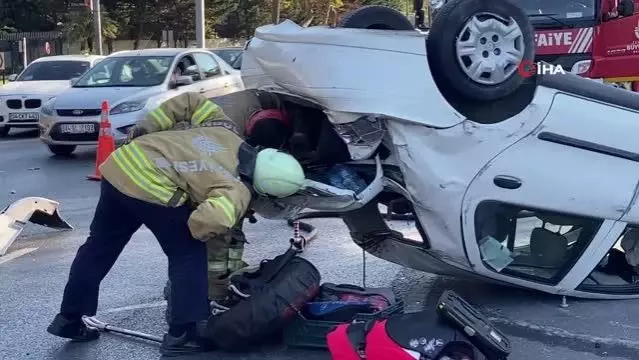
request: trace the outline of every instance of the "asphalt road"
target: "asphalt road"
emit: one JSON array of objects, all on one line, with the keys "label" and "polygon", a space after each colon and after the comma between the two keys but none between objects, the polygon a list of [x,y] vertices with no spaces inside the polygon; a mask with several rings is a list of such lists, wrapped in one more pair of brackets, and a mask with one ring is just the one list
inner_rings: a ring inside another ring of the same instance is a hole
[{"label": "asphalt road", "polygon": [[[0,359],[98,359],[106,360],[159,359],[157,345],[107,334],[96,342],[84,344],[69,343],[46,334],[45,328],[57,311],[70,264],[77,248],[85,239],[97,199],[99,185],[84,178],[93,171],[94,149],[80,149],[73,158],[53,158],[32,132],[23,132],[0,141],[0,207],[25,196],[44,196],[61,202],[61,214],[76,228],[68,232],[57,232],[30,225],[0,261]],[[367,260],[367,286],[389,286],[406,299],[408,310],[431,309],[441,292],[447,288],[455,289],[484,311],[511,339],[513,350],[511,360],[581,360],[637,358],[639,347],[639,301],[589,301],[568,299],[569,307],[561,309],[559,297],[441,277],[407,270],[368,255]],[[159,247],[149,232],[143,229],[138,232],[102,285],[98,318],[119,326],[160,335],[164,332],[162,290],[166,277],[166,261]],[[320,235],[304,254],[319,267],[324,281],[362,284],[362,253],[349,239],[341,223],[334,220],[311,220],[320,230]],[[291,229],[279,222],[262,220],[246,229],[250,243],[247,249],[248,263],[254,263],[265,257],[272,257],[285,250]],[[210,354],[188,357],[184,359],[330,359],[328,353],[275,347],[243,355]],[[398,230],[412,230],[410,223],[395,223]]]}]

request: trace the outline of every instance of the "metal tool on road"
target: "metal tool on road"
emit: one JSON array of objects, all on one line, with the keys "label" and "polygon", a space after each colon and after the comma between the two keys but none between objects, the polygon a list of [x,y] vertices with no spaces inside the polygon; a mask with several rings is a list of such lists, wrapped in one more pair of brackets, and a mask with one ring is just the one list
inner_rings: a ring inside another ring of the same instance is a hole
[{"label": "metal tool on road", "polygon": [[58,212],[59,203],[49,199],[38,197],[28,197],[15,201],[0,213],[0,256],[3,256],[11,245],[22,231],[27,222],[29,222],[51,228],[65,230],[70,230],[74,228],[60,216]]},{"label": "metal tool on road", "polygon": [[97,329],[101,332],[110,332],[129,336],[142,339],[160,343],[163,341],[162,337],[135,331],[117,327],[104,322],[100,321],[94,317],[83,317],[83,320],[86,325]]}]

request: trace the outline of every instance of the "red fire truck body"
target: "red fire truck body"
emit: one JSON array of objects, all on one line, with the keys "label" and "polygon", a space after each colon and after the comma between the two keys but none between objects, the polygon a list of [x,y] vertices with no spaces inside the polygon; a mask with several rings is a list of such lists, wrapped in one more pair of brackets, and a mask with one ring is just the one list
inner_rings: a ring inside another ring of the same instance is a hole
[{"label": "red fire truck body", "polygon": [[[625,16],[615,13],[620,1],[612,0],[555,0],[545,13],[542,5],[551,4],[550,0],[533,1],[529,0],[512,0],[526,9],[536,30],[535,39],[537,46],[536,52],[538,59],[557,65],[561,65],[565,70],[590,78],[621,85],[630,90],[639,91],[639,12]],[[535,14],[533,3],[540,7]],[[639,6],[635,4],[634,8],[639,10]]]}]

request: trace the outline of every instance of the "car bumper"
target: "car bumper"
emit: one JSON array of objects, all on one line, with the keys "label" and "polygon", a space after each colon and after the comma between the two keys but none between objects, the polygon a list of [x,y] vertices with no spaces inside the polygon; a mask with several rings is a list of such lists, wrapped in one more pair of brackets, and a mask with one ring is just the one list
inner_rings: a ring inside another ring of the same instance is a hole
[{"label": "car bumper", "polygon": [[[2,95],[3,100],[0,103],[0,128],[7,126],[14,128],[37,128],[38,126],[41,105],[46,100],[46,96],[36,95]],[[13,101],[13,105],[9,103]]]},{"label": "car bumper", "polygon": [[37,128],[38,126],[38,121],[9,121],[6,115],[0,115],[0,128],[7,126],[14,128]]},{"label": "car bumper", "polygon": [[[97,145],[99,132],[100,116],[84,117],[63,117],[55,115],[50,115],[40,114],[40,121],[35,125],[39,128],[40,134],[40,138],[45,144],[52,145]],[[134,113],[111,116],[110,119],[112,126],[112,134],[117,145],[123,144],[127,138],[127,127],[136,123],[137,117]],[[69,124],[93,124],[93,131],[73,133],[63,132],[62,125]]]}]

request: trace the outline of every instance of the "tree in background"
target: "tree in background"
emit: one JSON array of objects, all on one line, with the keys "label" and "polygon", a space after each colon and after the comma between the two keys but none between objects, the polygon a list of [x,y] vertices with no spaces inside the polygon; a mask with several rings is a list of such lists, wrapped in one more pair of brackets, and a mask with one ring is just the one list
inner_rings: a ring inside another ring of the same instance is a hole
[{"label": "tree in background", "polygon": [[[163,30],[173,30],[176,43],[169,46],[186,46],[188,41],[194,39],[194,16],[195,12],[193,0],[102,0],[102,15],[103,37],[110,53],[113,49],[113,41],[119,38],[134,40],[134,49],[149,47],[143,40],[152,40],[155,47],[161,44]],[[42,31],[59,30],[59,24],[63,24],[63,31],[68,39],[80,42],[82,49],[93,50],[93,29],[91,12],[87,9],[76,11],[69,11],[69,5],[73,0],[0,0],[0,28],[7,26],[19,31]],[[274,0],[206,0],[206,31],[208,37],[243,39],[251,37],[257,27],[271,22],[271,11]],[[281,19],[289,19],[303,25],[314,25],[330,23],[329,19],[335,16],[339,17],[349,10],[366,5],[386,5],[405,12],[410,10],[410,4],[405,0],[280,0]]]},{"label": "tree in background", "polygon": [[[87,9],[81,9],[68,16],[67,22],[63,23],[63,33],[67,41],[79,42],[81,51],[88,49],[88,53],[93,53],[94,39],[94,34],[93,15],[91,11]],[[113,51],[113,42],[117,37],[119,33],[119,28],[117,23],[111,18],[106,10],[101,11],[102,33],[103,39],[106,41],[109,53]]]}]

